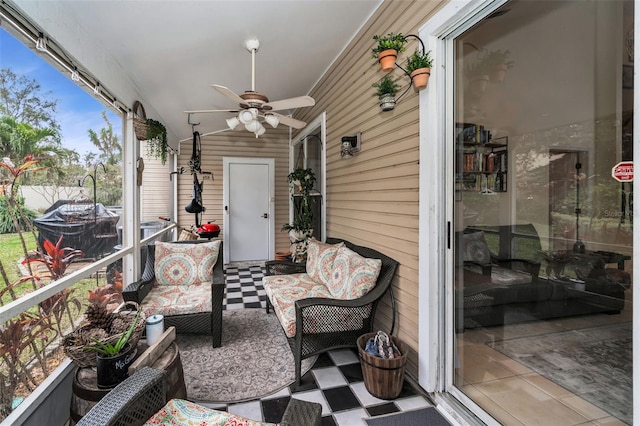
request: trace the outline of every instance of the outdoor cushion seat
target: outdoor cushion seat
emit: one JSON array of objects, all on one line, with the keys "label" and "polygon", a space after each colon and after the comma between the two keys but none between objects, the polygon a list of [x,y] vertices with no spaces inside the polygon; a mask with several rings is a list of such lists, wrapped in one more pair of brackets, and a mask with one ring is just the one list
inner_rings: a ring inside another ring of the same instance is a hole
[{"label": "outdoor cushion seat", "polygon": [[143,312],[148,316],[155,314],[161,314],[165,316],[173,316],[189,314],[195,312],[208,312],[212,310],[211,295],[211,283],[207,282],[186,286],[156,286],[146,297],[143,304]]},{"label": "outdoor cushion seat", "polygon": [[145,268],[141,280],[128,285],[123,291],[124,301],[133,301],[139,303],[146,315],[163,314],[165,327],[174,326],[177,333],[211,334],[213,347],[221,347],[222,323],[222,316],[225,282],[223,266],[223,242],[219,240],[213,241],[203,240],[189,241],[159,242],[148,246]]},{"label": "outdoor cushion seat", "polygon": [[297,263],[282,261],[269,261],[265,263],[266,272],[263,283],[267,296],[267,314],[272,306],[287,337],[295,359],[296,383],[301,383],[301,360],[333,349],[356,347],[358,337],[372,331],[375,314],[380,299],[389,291],[393,300],[391,282],[398,266],[398,262],[375,250],[343,240],[328,238],[326,244],[313,240],[309,241],[307,263]]},{"label": "outdoor cushion seat", "polygon": [[263,278],[263,284],[267,296],[271,303],[275,313],[284,330],[287,337],[293,337],[295,334],[295,302],[302,299],[314,297],[327,298],[331,298],[332,296],[327,287],[310,279],[309,275],[305,273],[300,274],[267,276]]}]

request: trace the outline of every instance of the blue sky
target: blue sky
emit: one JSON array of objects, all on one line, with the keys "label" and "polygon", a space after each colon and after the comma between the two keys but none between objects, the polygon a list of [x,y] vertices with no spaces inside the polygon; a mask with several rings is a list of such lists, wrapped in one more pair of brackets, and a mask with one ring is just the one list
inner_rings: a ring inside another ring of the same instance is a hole
[{"label": "blue sky", "polygon": [[102,117],[102,111],[107,111],[108,118],[121,141],[121,120],[119,116],[73,82],[68,75],[64,75],[36,53],[34,46],[32,50],[0,27],[0,68],[9,68],[18,75],[24,75],[28,78],[36,80],[41,85],[41,91],[45,93],[50,92],[49,97],[57,100],[57,114],[56,118],[61,128],[63,147],[76,150],[81,156],[90,151],[98,152],[90,141],[88,135],[88,129],[92,129],[98,133],[106,124]]}]

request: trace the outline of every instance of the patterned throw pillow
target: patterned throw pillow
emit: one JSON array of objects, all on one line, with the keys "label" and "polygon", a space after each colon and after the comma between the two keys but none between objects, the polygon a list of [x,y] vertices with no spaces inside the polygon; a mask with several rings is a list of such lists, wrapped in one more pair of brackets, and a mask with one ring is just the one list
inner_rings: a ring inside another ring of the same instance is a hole
[{"label": "patterned throw pillow", "polygon": [[204,282],[209,282],[212,280],[213,268],[218,258],[220,244],[220,240],[210,242],[197,244],[181,244],[162,242],[155,242],[155,274],[158,285],[191,285]]},{"label": "patterned throw pillow", "polygon": [[339,248],[334,262],[329,290],[334,297],[338,299],[348,300],[358,298],[364,295],[374,287],[381,268],[381,260],[366,258],[344,246]]},{"label": "patterned throw pillow", "polygon": [[331,279],[331,275],[335,258],[338,250],[340,247],[344,246],[343,241],[335,245],[323,243],[314,238],[310,238],[308,246],[307,253],[306,272],[312,280],[318,283],[329,287]]},{"label": "patterned throw pillow", "polygon": [[491,263],[491,254],[484,237],[484,232],[480,231],[479,232],[467,233],[463,234],[462,243],[463,261],[470,261],[484,265]]}]

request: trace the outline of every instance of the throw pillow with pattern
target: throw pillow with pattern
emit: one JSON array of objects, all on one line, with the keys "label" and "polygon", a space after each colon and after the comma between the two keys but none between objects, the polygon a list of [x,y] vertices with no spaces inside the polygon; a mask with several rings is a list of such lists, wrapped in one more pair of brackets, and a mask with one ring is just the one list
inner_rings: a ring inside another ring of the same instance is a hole
[{"label": "throw pillow with pattern", "polygon": [[338,299],[349,300],[358,298],[364,295],[374,287],[381,269],[381,259],[376,259],[366,258],[351,250],[345,246],[339,248],[334,262],[329,290],[334,297]]},{"label": "throw pillow with pattern", "polygon": [[156,280],[159,285],[191,285],[211,281],[213,274],[213,268],[217,261],[220,247],[220,240],[196,244],[181,244],[165,242],[155,242],[155,261],[154,265]]},{"label": "throw pillow with pattern", "polygon": [[312,237],[309,242],[307,251],[306,272],[312,280],[320,284],[323,284],[328,287],[330,283],[332,270],[335,258],[340,247],[344,246],[344,243],[332,244],[323,243]]}]

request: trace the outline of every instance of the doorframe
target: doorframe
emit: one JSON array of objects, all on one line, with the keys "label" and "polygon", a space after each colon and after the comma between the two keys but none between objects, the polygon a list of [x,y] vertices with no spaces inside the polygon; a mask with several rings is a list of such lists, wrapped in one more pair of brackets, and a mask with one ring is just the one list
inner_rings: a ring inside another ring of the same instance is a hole
[{"label": "doorframe", "polygon": [[[326,112],[323,112],[308,124],[303,131],[298,134],[295,138],[290,140],[289,155],[289,171],[293,171],[296,159],[295,152],[296,146],[303,142],[311,134],[320,128],[321,150],[321,177],[318,182],[321,194],[321,210],[322,220],[321,222],[323,239],[326,239],[327,234],[326,229],[327,224],[326,217],[327,206],[326,187],[326,177],[327,163],[326,158],[327,154],[326,143]],[[289,223],[293,222],[293,201],[290,197],[289,202]],[[306,166],[306,145],[305,147],[305,168]]]},{"label": "doorframe", "polygon": [[[419,99],[420,162],[419,215],[419,376],[419,384],[433,395],[440,408],[457,420],[461,424],[477,424],[479,418],[486,424],[499,424],[462,393],[452,391],[453,330],[453,259],[452,246],[447,245],[448,227],[452,226],[454,197],[453,188],[453,63],[451,39],[508,0],[450,0],[419,29],[420,37],[436,59],[434,68],[428,88],[420,92]],[[634,162],[640,163],[640,96],[634,96]],[[640,311],[634,309],[633,320],[633,365],[640,365],[640,351],[635,343],[640,339]],[[640,368],[635,368],[633,374],[633,408],[640,407]],[[640,32],[640,7],[634,7],[634,33]],[[633,247],[640,247],[640,230],[633,230]],[[640,268],[634,268],[632,282],[640,282]],[[640,292],[633,292],[633,304],[640,307]],[[634,87],[640,87],[640,72],[634,72]],[[640,57],[640,44],[634,44],[634,57]],[[635,203],[633,213],[636,219],[640,213],[640,205]]]},{"label": "doorframe", "polygon": [[[229,241],[229,229],[228,212],[230,183],[229,174],[229,165],[233,163],[267,164],[269,168],[269,185],[268,183],[269,192],[268,196],[269,202],[269,209],[268,213],[269,217],[269,259],[275,258],[275,158],[247,157],[235,157],[223,156],[223,241]],[[229,263],[229,250],[223,250],[223,261],[225,264]]]}]

